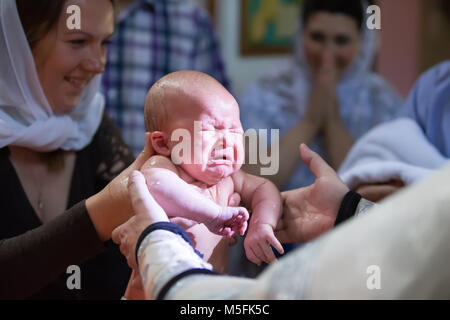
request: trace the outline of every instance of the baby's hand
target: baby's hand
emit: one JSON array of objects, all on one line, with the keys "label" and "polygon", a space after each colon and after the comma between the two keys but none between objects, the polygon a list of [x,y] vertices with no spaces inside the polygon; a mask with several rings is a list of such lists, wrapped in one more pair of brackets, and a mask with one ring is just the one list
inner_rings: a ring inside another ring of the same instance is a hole
[{"label": "baby's hand", "polygon": [[214,218],[209,221],[204,223],[209,230],[214,233],[225,236],[230,237],[236,234],[244,235],[247,228],[247,222],[249,218],[249,214],[246,208],[242,207],[221,207],[220,213]]},{"label": "baby's hand", "polygon": [[244,246],[246,253],[247,258],[252,262],[259,265],[263,262],[270,263],[276,261],[276,258],[270,246],[271,244],[280,254],[284,254],[284,250],[281,244],[275,236],[273,229],[269,224],[259,224],[251,226],[244,241]]}]

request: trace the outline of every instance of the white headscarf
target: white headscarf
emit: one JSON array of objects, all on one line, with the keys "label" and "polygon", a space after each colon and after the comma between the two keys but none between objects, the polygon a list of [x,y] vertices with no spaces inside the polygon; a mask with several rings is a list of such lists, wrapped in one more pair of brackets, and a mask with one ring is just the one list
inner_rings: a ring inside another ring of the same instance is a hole
[{"label": "white headscarf", "polygon": [[40,83],[31,50],[28,43],[18,14],[15,0],[0,0],[0,148],[10,145],[20,146],[43,152],[53,151],[58,149],[69,150],[79,150],[88,145],[99,126],[102,117],[104,105],[104,98],[98,91],[100,84],[100,75],[94,77],[84,90],[79,104],[68,114],[58,115],[54,114],[47,100]]}]

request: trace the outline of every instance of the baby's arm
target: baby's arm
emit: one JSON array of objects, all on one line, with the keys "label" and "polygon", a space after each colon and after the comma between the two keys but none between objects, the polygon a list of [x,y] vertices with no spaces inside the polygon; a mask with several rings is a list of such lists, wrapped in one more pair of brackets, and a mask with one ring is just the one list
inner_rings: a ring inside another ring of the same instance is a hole
[{"label": "baby's arm", "polygon": [[248,231],[244,241],[247,258],[254,263],[259,265],[262,261],[269,263],[276,260],[275,256],[270,246],[271,244],[280,254],[284,253],[283,247],[274,234],[274,231],[282,213],[282,201],[280,193],[276,186],[268,180],[263,178],[248,174],[242,171],[237,171],[232,177],[235,184],[235,191],[241,194],[242,200],[247,206],[250,205],[252,211]]},{"label": "baby's arm", "polygon": [[220,206],[210,199],[204,196],[179,177],[177,169],[173,163],[167,158],[163,156],[158,155],[150,158],[143,166],[141,170],[146,179],[149,190],[156,200],[162,207],[169,217],[182,217],[202,223],[212,232],[220,235],[231,236],[237,233],[243,235],[247,227],[247,222],[249,215],[246,209],[242,207],[226,207]]}]

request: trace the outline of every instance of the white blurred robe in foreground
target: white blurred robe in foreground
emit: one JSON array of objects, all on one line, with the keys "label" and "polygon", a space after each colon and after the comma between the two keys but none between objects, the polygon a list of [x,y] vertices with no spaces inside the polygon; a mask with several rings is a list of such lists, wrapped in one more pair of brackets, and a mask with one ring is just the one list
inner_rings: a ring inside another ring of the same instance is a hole
[{"label": "white blurred robe in foreground", "polygon": [[[403,189],[379,205],[344,223],[332,231],[300,248],[270,266],[257,279],[249,279],[225,276],[207,275],[191,275],[181,279],[169,290],[166,299],[446,299],[450,298],[450,202],[450,166],[447,166],[421,182]],[[180,236],[164,230],[159,230],[149,234],[141,244],[138,255],[140,270],[148,298],[155,298],[167,282],[175,276],[191,268],[209,268]]]}]

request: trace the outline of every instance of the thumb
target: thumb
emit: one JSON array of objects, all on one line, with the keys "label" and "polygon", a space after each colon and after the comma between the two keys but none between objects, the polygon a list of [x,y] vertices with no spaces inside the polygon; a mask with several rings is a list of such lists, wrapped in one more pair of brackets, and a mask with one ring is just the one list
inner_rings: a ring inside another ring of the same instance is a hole
[{"label": "thumb", "polygon": [[140,171],[134,170],[130,176],[128,182],[128,190],[133,210],[135,212],[135,216],[138,216],[146,220],[149,219],[151,223],[162,221],[168,221],[168,217],[163,209],[156,201],[150,193],[147,186],[144,175]]},{"label": "thumb", "polygon": [[277,239],[275,235],[273,235],[272,237],[271,235],[269,242],[280,254],[284,254],[284,249],[281,244],[279,240]]},{"label": "thumb", "polygon": [[113,230],[111,237],[112,240],[115,244],[120,245],[121,241],[121,237],[120,236],[122,232],[123,226],[124,225],[121,225],[119,226]]},{"label": "thumb", "polygon": [[333,176],[337,174],[318,154],[310,149],[307,145],[302,143],[300,146],[300,154],[303,161],[309,168],[316,178],[316,179],[325,176]]}]

